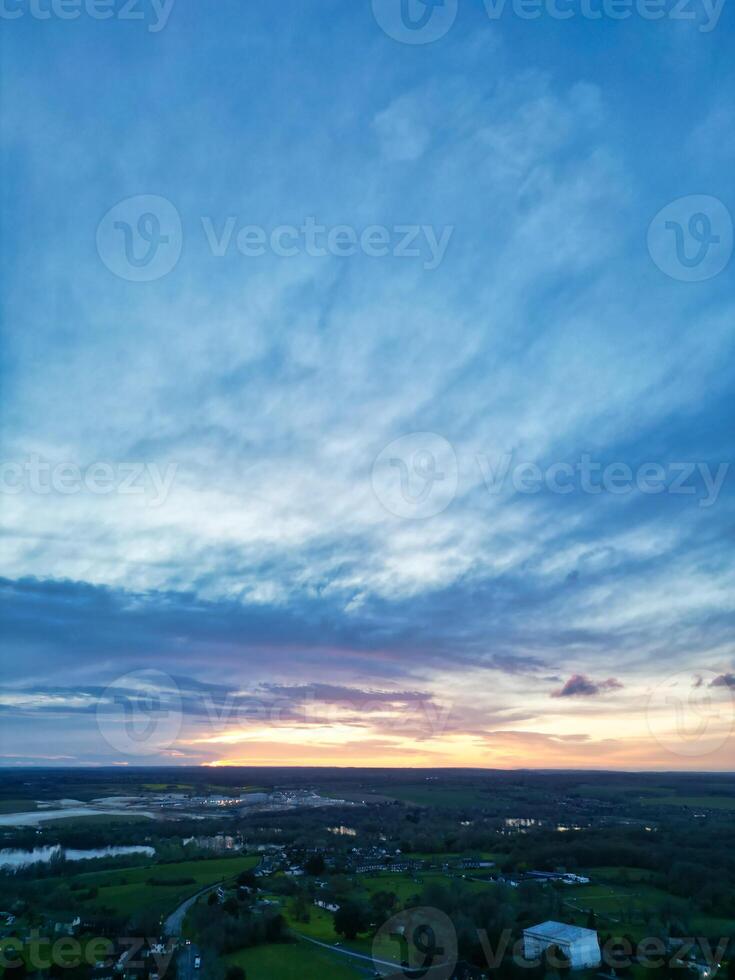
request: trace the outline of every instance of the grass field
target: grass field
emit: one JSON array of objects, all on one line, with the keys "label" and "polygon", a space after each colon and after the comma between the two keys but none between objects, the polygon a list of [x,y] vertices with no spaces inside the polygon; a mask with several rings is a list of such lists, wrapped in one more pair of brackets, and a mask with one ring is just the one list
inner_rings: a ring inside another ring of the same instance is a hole
[{"label": "grass field", "polygon": [[0,799],[0,814],[25,813],[36,811],[38,808],[37,804],[34,800],[26,799]]},{"label": "grass field", "polygon": [[82,817],[60,817],[44,821],[40,824],[40,828],[56,828],[86,830],[93,827],[110,827],[116,824],[123,823],[127,825],[137,823],[150,827],[152,820],[148,817],[138,814],[121,814],[114,816],[91,813]]},{"label": "grass field", "polygon": [[[438,884],[447,888],[460,887],[468,891],[477,892],[493,886],[493,884],[461,878],[456,874],[449,874],[437,871],[433,872],[418,872],[414,874],[399,874],[387,872],[373,875],[361,875],[355,880],[371,894],[380,891],[394,892],[398,898],[399,902],[404,903],[414,896],[419,896],[425,887],[430,884]],[[478,872],[468,871],[467,874],[477,874]]]},{"label": "grass field", "polygon": [[246,971],[247,980],[309,980],[354,980],[368,976],[372,977],[374,972],[367,963],[357,966],[358,961],[351,961],[347,957],[327,951],[303,942],[297,943],[262,946],[240,951],[227,957],[227,963],[240,965]]},{"label": "grass field", "polygon": [[[245,870],[253,868],[257,863],[258,857],[240,857],[153,865],[112,871],[92,872],[75,876],[69,881],[98,888],[98,895],[87,904],[90,909],[108,908],[120,915],[130,915],[138,911],[153,911],[159,914],[169,913],[181,902],[203,887],[234,876]],[[159,880],[172,880],[172,885],[153,885],[148,883],[151,878]],[[193,878],[188,884],[176,883],[176,879]]]},{"label": "grass field", "polygon": [[276,896],[267,896],[280,902],[280,910],[289,926],[295,934],[305,936],[315,940],[333,945],[339,943],[343,948],[363,954],[369,954],[371,949],[371,939],[369,934],[364,934],[351,941],[345,940],[334,931],[333,914],[314,905],[309,907],[309,923],[297,921],[292,918],[288,909],[288,902],[283,902]]},{"label": "grass field", "polygon": [[586,925],[586,910],[593,909],[600,918],[599,928],[629,932],[636,940],[646,935],[646,920],[652,914],[672,913],[678,916],[692,934],[708,936],[735,936],[735,918],[715,917],[691,911],[688,902],[642,880],[632,883],[595,884],[565,889],[567,908],[571,911],[573,906],[584,911],[574,913],[578,925]]}]

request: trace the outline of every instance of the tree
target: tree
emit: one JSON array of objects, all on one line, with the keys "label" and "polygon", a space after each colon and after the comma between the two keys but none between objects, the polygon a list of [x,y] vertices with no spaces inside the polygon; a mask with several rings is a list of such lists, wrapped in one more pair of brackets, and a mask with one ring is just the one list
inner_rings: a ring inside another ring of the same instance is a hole
[{"label": "tree", "polygon": [[243,968],[238,965],[234,964],[229,966],[225,974],[225,980],[246,980],[246,974]]},{"label": "tree", "polygon": [[290,905],[289,910],[292,918],[298,922],[304,923],[308,923],[310,920],[309,908],[305,894],[302,891],[295,896]]},{"label": "tree", "polygon": [[380,890],[372,895],[370,901],[373,912],[376,918],[382,922],[390,917],[396,905],[396,895],[392,892]]},{"label": "tree", "polygon": [[239,913],[239,906],[236,898],[230,895],[223,904],[223,910],[233,917],[237,917]]},{"label": "tree", "polygon": [[318,853],[310,856],[305,863],[304,867],[307,874],[313,876],[318,876],[324,873],[325,867],[325,863],[323,855]]},{"label": "tree", "polygon": [[283,916],[279,913],[267,918],[265,926],[265,938],[267,943],[276,943],[281,941],[283,937],[285,922]]},{"label": "tree", "polygon": [[369,925],[365,907],[353,901],[346,901],[337,911],[334,916],[334,924],[335,932],[349,940],[354,940],[358,933],[366,929]]}]

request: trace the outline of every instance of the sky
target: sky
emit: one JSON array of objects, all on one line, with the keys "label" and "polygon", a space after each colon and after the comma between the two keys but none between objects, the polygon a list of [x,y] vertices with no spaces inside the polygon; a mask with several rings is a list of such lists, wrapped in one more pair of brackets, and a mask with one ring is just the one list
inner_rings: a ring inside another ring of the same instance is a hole
[{"label": "sky", "polygon": [[0,765],[345,765],[735,770],[735,476],[732,471],[734,334],[735,9],[731,0],[439,0],[220,1],[205,5],[180,0],[4,0],[2,52],[2,521],[3,681],[0,703]]}]

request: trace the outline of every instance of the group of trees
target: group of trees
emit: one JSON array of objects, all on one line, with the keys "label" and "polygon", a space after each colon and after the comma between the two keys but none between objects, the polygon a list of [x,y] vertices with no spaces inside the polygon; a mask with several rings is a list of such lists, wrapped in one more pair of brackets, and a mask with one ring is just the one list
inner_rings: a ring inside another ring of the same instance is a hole
[{"label": "group of trees", "polygon": [[211,903],[198,902],[189,913],[189,923],[197,942],[204,948],[214,951],[216,955],[225,954],[253,946],[287,941],[289,937],[284,918],[275,907],[252,909],[244,902],[239,902],[234,896],[228,898],[221,904],[215,900]]}]

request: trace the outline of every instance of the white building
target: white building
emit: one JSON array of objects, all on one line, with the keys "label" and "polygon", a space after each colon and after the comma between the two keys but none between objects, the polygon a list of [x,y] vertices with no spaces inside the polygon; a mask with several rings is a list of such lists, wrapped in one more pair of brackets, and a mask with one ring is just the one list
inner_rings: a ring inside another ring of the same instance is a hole
[{"label": "white building", "polygon": [[524,955],[526,959],[533,960],[540,958],[545,950],[553,946],[558,947],[569,960],[573,970],[600,966],[601,959],[600,948],[596,931],[553,921],[548,921],[537,926],[524,930]]}]

